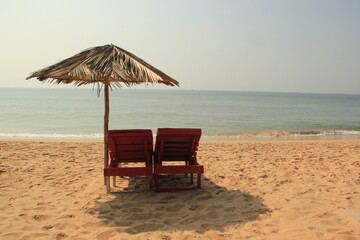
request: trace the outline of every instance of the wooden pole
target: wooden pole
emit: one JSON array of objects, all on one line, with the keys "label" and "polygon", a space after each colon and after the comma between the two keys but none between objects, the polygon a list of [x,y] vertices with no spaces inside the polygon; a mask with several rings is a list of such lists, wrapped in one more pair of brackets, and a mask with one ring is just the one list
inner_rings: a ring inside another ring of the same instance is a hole
[{"label": "wooden pole", "polygon": [[105,84],[105,106],[104,123],[104,166],[105,168],[108,167],[108,144],[106,136],[108,131],[109,113],[109,86],[107,81]]},{"label": "wooden pole", "polygon": [[[105,105],[104,124],[104,168],[108,167],[109,163],[108,158],[109,158],[108,151],[108,144],[106,136],[108,131],[109,113],[109,82],[107,81],[105,81],[105,90],[104,88],[105,95],[104,93],[105,101]],[[109,183],[105,183],[107,182],[105,178],[104,180],[105,184],[111,184]]]}]

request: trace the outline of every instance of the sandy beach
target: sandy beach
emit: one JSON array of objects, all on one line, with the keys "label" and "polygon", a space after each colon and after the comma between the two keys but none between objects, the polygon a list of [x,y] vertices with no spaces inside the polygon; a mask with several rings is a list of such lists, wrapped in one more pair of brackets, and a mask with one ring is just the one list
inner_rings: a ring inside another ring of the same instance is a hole
[{"label": "sandy beach", "polygon": [[[190,191],[157,193],[148,191],[147,179],[139,178],[118,179],[117,193],[107,194],[102,178],[103,164],[103,148],[101,142],[71,142],[35,140],[31,141],[16,141],[0,140],[0,239],[97,239],[101,240],[114,239],[160,239],[164,240],[177,239],[185,240],[200,239],[320,239],[353,240],[360,239],[360,140],[335,141],[304,141],[232,142],[201,142],[198,153],[198,161],[205,166],[202,189]],[[183,181],[179,177],[172,181]]]}]

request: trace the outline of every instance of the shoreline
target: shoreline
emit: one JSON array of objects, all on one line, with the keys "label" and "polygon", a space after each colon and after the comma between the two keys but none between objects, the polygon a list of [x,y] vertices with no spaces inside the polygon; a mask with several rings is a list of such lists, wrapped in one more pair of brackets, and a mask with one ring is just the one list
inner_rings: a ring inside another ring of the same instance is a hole
[{"label": "shoreline", "polygon": [[[261,132],[259,133],[253,133],[231,134],[207,135],[201,135],[201,142],[262,142],[285,141],[327,141],[350,140],[360,140],[360,134],[306,134],[288,134],[288,132],[274,133],[265,134]],[[30,136],[28,137],[0,136],[0,141],[42,141],[57,142],[61,141],[68,142],[103,142],[103,137],[99,137],[94,138],[88,137],[79,138],[75,137],[40,137]],[[154,135],[154,139],[157,137]]]},{"label": "shoreline", "polygon": [[[236,139],[232,138],[228,139],[218,138],[212,139],[200,139],[200,143],[261,143],[284,142],[339,142],[349,142],[353,141],[355,142],[360,141],[359,137],[355,139],[349,138],[340,139],[320,138],[299,138],[293,139],[283,138],[261,139],[255,139],[251,138],[245,139]],[[103,143],[103,140],[95,139],[97,140],[87,139],[49,139],[41,138],[35,139],[37,138],[27,139],[12,139],[0,138],[0,142],[42,142],[47,143],[62,142],[85,143]]]}]

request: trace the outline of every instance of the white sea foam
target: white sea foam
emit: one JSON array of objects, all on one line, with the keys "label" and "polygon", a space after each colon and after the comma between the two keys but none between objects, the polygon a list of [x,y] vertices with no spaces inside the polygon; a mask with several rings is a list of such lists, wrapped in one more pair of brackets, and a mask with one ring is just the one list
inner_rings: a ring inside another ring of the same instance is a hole
[{"label": "white sea foam", "polygon": [[360,131],[335,131],[334,135],[335,134],[339,134],[354,135],[359,135],[360,133]]},{"label": "white sea foam", "polygon": [[356,131],[338,130],[333,130],[329,131],[312,131],[294,132],[289,132],[291,133],[295,136],[311,136],[315,135],[319,136],[336,135],[360,135],[360,131]]},{"label": "white sea foam", "polygon": [[[314,131],[292,132],[249,132],[245,133],[225,134],[211,134],[209,135],[205,133],[202,135],[202,139],[206,141],[219,140],[263,140],[286,139],[292,140],[307,139],[360,139],[360,131],[333,130],[331,131]],[[76,134],[52,133],[0,133],[0,139],[53,139],[76,140],[102,140],[103,136],[103,133],[90,133],[86,134],[82,133]],[[156,136],[156,130],[152,132],[154,133],[154,139]]]}]

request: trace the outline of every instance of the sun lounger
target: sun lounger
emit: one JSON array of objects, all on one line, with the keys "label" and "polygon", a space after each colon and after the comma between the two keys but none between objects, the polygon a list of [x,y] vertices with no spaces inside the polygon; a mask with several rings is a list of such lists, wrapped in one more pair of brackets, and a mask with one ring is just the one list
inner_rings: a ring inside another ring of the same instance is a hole
[{"label": "sun lounger", "polygon": [[[114,185],[116,184],[115,179],[116,176],[149,176],[149,188],[152,189],[153,175],[152,167],[153,139],[152,130],[140,130],[110,130],[107,135],[110,163],[108,168],[104,168],[104,175],[106,179],[107,191],[110,192],[110,176],[114,176]],[[143,163],[144,166],[138,167],[125,167],[126,163]]]},{"label": "sun lounger", "polygon": [[[204,168],[202,165],[198,164],[196,155],[199,142],[201,135],[201,129],[177,128],[159,128],[157,132],[155,149],[154,168],[155,190],[158,191],[184,190],[197,188],[201,188],[201,176],[204,172]],[[173,175],[175,174],[190,174],[190,181],[193,185],[193,174],[197,174],[197,187],[170,187],[160,188],[160,175]],[[176,165],[166,165],[170,162],[176,162]]]}]

